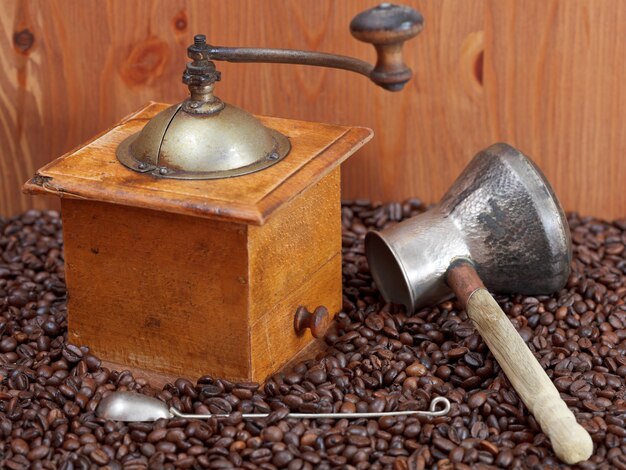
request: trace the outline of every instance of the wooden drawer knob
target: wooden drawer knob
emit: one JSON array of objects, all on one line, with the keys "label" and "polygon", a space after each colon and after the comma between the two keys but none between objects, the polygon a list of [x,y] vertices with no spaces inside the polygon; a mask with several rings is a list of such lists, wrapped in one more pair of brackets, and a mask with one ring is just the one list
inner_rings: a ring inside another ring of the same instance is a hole
[{"label": "wooden drawer knob", "polygon": [[323,337],[330,324],[330,316],[328,310],[323,306],[319,306],[311,313],[303,306],[299,306],[297,310],[294,319],[294,328],[297,335],[302,335],[307,328],[309,328],[313,337],[318,338]]}]

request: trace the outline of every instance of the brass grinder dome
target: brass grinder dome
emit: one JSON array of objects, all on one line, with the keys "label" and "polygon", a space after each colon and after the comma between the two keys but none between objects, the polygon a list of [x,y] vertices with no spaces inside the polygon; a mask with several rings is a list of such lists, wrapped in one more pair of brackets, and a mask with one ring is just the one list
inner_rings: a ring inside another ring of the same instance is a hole
[{"label": "brass grinder dome", "polygon": [[155,172],[158,176],[180,179],[213,179],[237,176],[261,170],[281,160],[290,151],[290,144],[287,137],[262,125],[259,120],[240,108],[226,104],[221,111],[208,115],[190,114],[184,110],[186,102],[172,106],[158,114],[138,133],[124,140],[117,149],[117,156],[120,162],[131,169],[142,172]]},{"label": "brass grinder dome", "polygon": [[224,103],[212,94],[215,81],[219,80],[220,76],[213,63],[207,59],[204,53],[207,47],[204,36],[198,35],[187,53],[195,61],[188,64],[182,80],[189,86],[191,95],[188,99],[163,111],[150,120],[141,131],[124,140],[118,147],[116,154],[119,161],[132,170],[165,178],[184,179],[215,179],[243,175],[269,167],[284,158],[290,150],[289,138],[274,130],[266,127],[256,118],[240,108]]}]

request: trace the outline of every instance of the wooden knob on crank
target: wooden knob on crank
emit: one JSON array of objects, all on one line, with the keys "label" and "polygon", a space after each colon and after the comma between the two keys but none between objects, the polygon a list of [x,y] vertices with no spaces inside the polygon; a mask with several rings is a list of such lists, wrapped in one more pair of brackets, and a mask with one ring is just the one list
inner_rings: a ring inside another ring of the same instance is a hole
[{"label": "wooden knob on crank", "polygon": [[402,49],[404,42],[416,36],[423,29],[423,18],[419,12],[409,7],[387,3],[382,4],[358,14],[353,20],[350,25],[351,34],[357,39],[374,45],[378,56],[376,65],[370,75],[370,79],[380,86],[390,91],[400,91],[412,75],[411,69],[404,63]]},{"label": "wooden knob on crank", "polygon": [[320,338],[324,335],[330,324],[330,316],[328,310],[322,306],[317,307],[312,314],[304,307],[300,306],[297,310],[294,319],[294,326],[295,332],[299,335],[303,334],[306,329],[309,328],[313,337]]}]

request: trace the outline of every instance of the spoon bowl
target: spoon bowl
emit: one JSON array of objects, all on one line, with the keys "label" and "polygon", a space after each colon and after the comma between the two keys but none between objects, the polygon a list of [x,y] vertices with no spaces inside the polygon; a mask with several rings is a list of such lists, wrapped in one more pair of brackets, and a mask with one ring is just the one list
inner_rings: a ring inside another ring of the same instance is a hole
[{"label": "spoon bowl", "polygon": [[96,410],[97,415],[113,421],[126,421],[130,422],[145,421],[155,421],[162,418],[169,419],[173,417],[167,404],[156,398],[132,392],[115,392],[108,395],[101,400]]}]

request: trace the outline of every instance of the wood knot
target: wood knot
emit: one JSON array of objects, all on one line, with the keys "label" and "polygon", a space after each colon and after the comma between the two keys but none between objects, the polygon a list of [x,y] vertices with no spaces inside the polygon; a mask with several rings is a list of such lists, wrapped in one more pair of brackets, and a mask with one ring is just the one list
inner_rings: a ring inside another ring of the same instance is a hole
[{"label": "wood knot", "polygon": [[485,47],[484,31],[475,31],[466,36],[461,46],[461,53],[459,58],[460,66],[460,76],[464,87],[471,97],[479,97],[483,92],[485,65],[485,55],[484,51]]},{"label": "wood knot", "polygon": [[188,24],[187,16],[185,10],[182,10],[174,16],[173,21],[173,25],[175,30],[181,32],[182,32],[186,31]]},{"label": "wood knot", "polygon": [[169,49],[167,44],[163,41],[155,37],[150,37],[134,46],[127,58],[123,62],[120,69],[120,74],[123,80],[129,85],[149,85],[162,75],[168,60],[169,54]]},{"label": "wood knot", "polygon": [[13,41],[15,49],[20,53],[26,55],[33,45],[35,40],[34,35],[28,28],[26,28],[18,32],[15,32],[13,36]]}]

